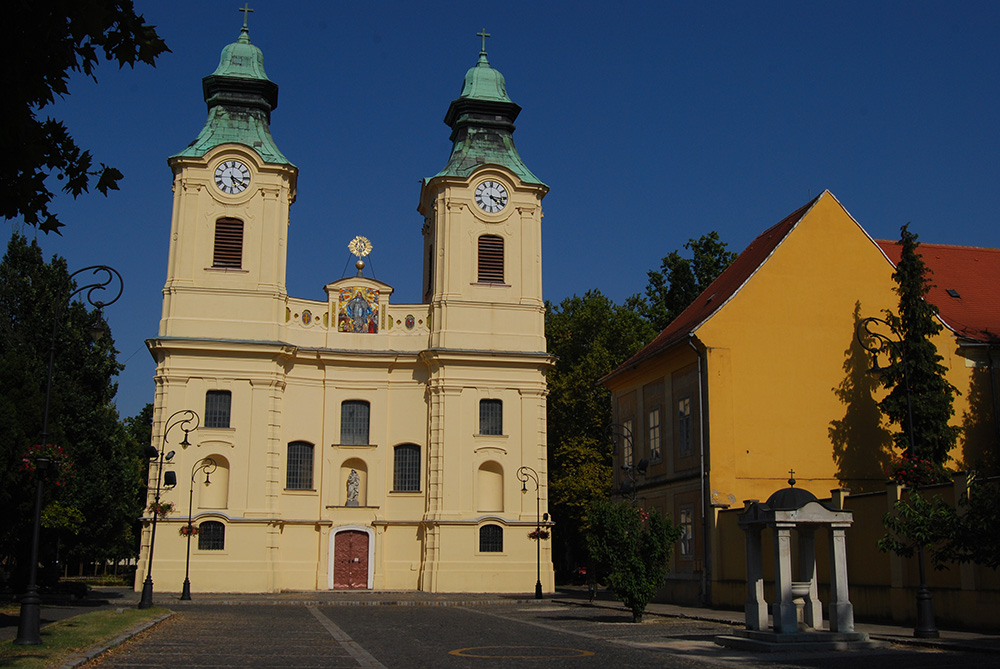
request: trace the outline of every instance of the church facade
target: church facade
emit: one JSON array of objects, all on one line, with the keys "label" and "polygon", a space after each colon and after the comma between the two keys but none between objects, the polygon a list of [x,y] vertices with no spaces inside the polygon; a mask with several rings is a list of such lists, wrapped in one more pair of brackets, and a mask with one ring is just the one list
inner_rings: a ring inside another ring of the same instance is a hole
[{"label": "church facade", "polygon": [[[149,471],[150,502],[159,484],[173,511],[158,519],[151,573],[158,591],[178,591],[185,576],[189,499],[191,508],[190,571],[192,591],[251,592],[345,588],[414,589],[435,592],[528,592],[539,582],[545,591],[553,591],[550,542],[528,536],[540,525],[547,529],[546,371],[553,363],[545,348],[541,268],[541,202],[548,189],[522,162],[511,139],[519,107],[508,97],[503,76],[490,66],[484,47],[444,119],[452,130],[453,150],[444,170],[422,181],[414,235],[422,226],[424,271],[420,304],[392,304],[392,287],[363,275],[368,240],[356,237],[357,275],[328,283],[324,302],[288,296],[285,278],[289,209],[296,199],[297,168],[279,151],[268,129],[278,90],[263,71],[263,58],[244,27],[238,41],[225,47],[218,69],[203,80],[209,120],[193,143],[168,160],[174,176],[169,258],[159,333],[146,343],[156,362],[153,446],[174,456]],[[145,522],[137,588],[147,571],[152,535],[151,515]],[[178,485],[164,488],[166,472],[174,471]]]}]

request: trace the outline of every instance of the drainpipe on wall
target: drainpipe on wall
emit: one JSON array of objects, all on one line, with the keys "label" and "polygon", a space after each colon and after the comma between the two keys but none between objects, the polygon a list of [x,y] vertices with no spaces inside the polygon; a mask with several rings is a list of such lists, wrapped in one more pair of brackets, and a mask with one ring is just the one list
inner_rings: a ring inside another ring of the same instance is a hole
[{"label": "drainpipe on wall", "polygon": [[700,485],[702,537],[702,549],[703,557],[700,589],[701,605],[707,606],[711,605],[711,548],[709,535],[708,514],[709,509],[707,483],[707,443],[705,437],[705,415],[707,411],[704,392],[703,377],[703,357],[701,352],[693,342],[694,336],[689,333],[687,343],[695,351],[697,358],[697,369],[699,404],[698,409],[699,421]]}]

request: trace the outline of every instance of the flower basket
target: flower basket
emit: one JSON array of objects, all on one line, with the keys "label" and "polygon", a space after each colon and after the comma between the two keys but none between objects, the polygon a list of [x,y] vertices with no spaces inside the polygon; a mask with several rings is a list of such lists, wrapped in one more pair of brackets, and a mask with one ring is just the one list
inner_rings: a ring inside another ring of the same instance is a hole
[{"label": "flower basket", "polygon": [[549,531],[544,529],[536,529],[528,533],[528,538],[534,540],[545,540],[549,539],[550,535]]},{"label": "flower basket", "polygon": [[46,480],[53,481],[56,486],[62,486],[66,484],[68,477],[74,471],[72,462],[61,447],[53,444],[37,444],[27,448],[22,455],[22,471],[26,472],[33,477],[37,475],[38,471],[37,460],[46,458],[50,464],[42,473]]},{"label": "flower basket", "polygon": [[148,511],[160,518],[163,518],[174,511],[174,505],[170,502],[160,502],[158,503],[154,501],[149,504]]},{"label": "flower basket", "polygon": [[181,536],[198,536],[200,529],[198,526],[189,525],[185,525],[178,529]]}]

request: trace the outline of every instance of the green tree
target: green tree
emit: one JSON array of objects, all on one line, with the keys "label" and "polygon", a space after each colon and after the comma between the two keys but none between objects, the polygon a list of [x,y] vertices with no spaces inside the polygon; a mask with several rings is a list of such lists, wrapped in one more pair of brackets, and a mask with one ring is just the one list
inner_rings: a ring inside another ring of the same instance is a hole
[{"label": "green tree", "polygon": [[656,509],[639,509],[628,504],[597,501],[589,508],[590,530],[588,540],[591,556],[602,572],[607,574],[607,581],[621,602],[633,612],[633,622],[641,622],[646,606],[664,582],[674,544],[681,537],[681,531],[661,516]]},{"label": "green tree", "polygon": [[651,270],[647,272],[648,282],[645,291],[644,315],[656,332],[661,331],[698,297],[735,259],[738,255],[727,250],[727,244],[721,240],[717,232],[712,231],[696,239],[692,238],[683,246],[692,253],[691,259],[683,257],[678,249],[662,258],[660,271]]},{"label": "green tree", "polygon": [[586,560],[586,510],[591,501],[607,497],[611,480],[611,451],[605,431],[611,420],[610,393],[598,382],[640,348],[655,333],[639,315],[638,298],[631,298],[623,305],[618,305],[595,289],[580,297],[574,295],[556,306],[547,303],[546,334],[548,351],[557,357],[556,365],[548,374],[548,425],[550,509],[559,529],[554,536],[554,552],[557,569],[565,572]]},{"label": "green tree", "polygon": [[80,72],[96,80],[95,72],[102,52],[105,59],[132,67],[139,61],[153,66],[155,59],[168,49],[153,27],[137,14],[131,1],[91,0],[7,0],[0,25],[0,62],[4,62],[4,102],[0,109],[0,156],[0,213],[7,219],[21,217],[24,222],[46,232],[57,231],[63,225],[49,208],[53,195],[45,181],[51,174],[64,183],[62,190],[76,197],[94,187],[103,194],[116,187],[122,172],[103,164],[94,168],[91,153],[78,147],[64,124],[52,118],[39,119],[38,113],[53,103],[57,96],[67,96],[70,73]]},{"label": "green tree", "polygon": [[[900,426],[900,431],[894,435],[895,446],[909,457],[926,459],[939,464],[947,461],[962,428],[948,424],[954,414],[954,397],[957,391],[945,378],[946,369],[932,339],[943,328],[936,318],[937,308],[925,299],[931,287],[929,272],[918,251],[917,235],[910,232],[906,223],[901,229],[901,258],[893,275],[899,300],[899,315],[886,311],[886,319],[901,339],[899,354],[905,359],[905,376],[902,361],[895,359],[882,376],[882,384],[891,390],[878,405],[892,423]],[[909,388],[909,399],[912,409],[912,426],[908,418],[907,381]],[[910,450],[911,432],[914,453]]]},{"label": "green tree", "polygon": [[[0,563],[24,568],[29,547],[35,485],[32,473],[24,468],[23,456],[29,447],[39,442],[44,409],[44,398],[53,321],[57,320],[48,441],[64,449],[73,470],[60,472],[61,485],[46,485],[44,505],[51,530],[59,532],[64,554],[87,559],[110,557],[108,551],[135,519],[134,509],[125,509],[122,500],[135,497],[131,487],[142,483],[127,473],[140,453],[130,451],[112,401],[117,389],[113,380],[120,369],[111,335],[107,334],[95,343],[89,331],[97,315],[77,300],[67,303],[72,289],[65,261],[57,257],[50,263],[43,262],[40,247],[15,234],[0,265],[0,509]],[[43,541],[43,561],[53,560],[56,541]],[[83,532],[69,532],[77,513],[86,520]]]}]

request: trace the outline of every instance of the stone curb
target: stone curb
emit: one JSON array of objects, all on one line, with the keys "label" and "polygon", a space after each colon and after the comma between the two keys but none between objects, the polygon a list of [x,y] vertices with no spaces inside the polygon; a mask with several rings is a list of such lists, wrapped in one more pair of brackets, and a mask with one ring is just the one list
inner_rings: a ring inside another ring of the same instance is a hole
[{"label": "stone curb", "polygon": [[108,651],[120,645],[142,632],[147,630],[174,615],[173,611],[151,620],[146,621],[128,629],[118,636],[101,644],[97,644],[83,651],[70,655],[58,669],[74,669],[81,666]]}]

